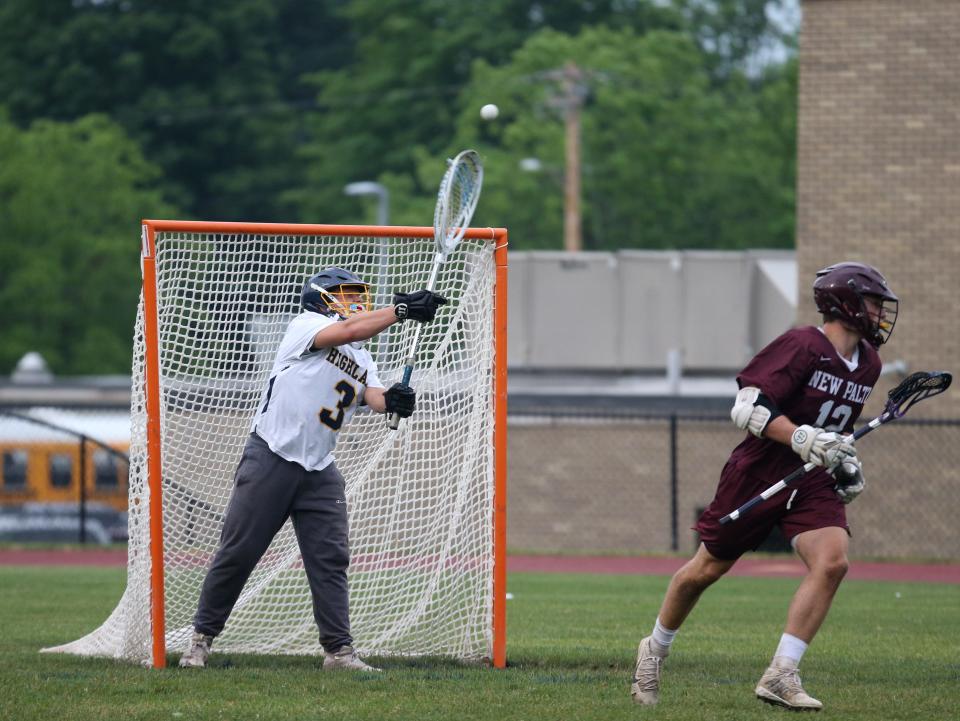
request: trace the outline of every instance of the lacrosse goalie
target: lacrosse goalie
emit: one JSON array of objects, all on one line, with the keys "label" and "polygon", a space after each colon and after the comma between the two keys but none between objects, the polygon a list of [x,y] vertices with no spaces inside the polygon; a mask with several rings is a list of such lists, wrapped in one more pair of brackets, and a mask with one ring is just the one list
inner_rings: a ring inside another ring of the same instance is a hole
[{"label": "lacrosse goalie", "polygon": [[220,545],[203,582],[189,648],[180,659],[180,667],[205,667],[214,638],[220,634],[250,574],[288,518],[292,519],[313,601],[314,615],[324,653],[323,670],[378,671],[356,655],[349,625],[347,573],[349,562],[347,512],[344,478],[337,469],[333,454],[339,430],[348,423],[361,402],[375,411],[409,417],[415,408],[415,391],[400,382],[385,391],[377,373],[377,366],[363,343],[395,323],[408,319],[429,323],[447,299],[427,290],[394,294],[394,305],[372,311],[368,284],[351,271],[332,266],[307,279],[301,295],[302,313],[291,321],[277,351],[275,361],[235,475],[234,487],[225,515]]}]

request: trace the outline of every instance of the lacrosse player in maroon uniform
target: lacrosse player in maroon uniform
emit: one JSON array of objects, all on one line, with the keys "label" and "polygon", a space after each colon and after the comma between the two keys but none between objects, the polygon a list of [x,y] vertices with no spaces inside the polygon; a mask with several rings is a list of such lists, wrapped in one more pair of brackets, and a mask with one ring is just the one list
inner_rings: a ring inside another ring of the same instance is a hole
[{"label": "lacrosse player in maroon uniform", "polygon": [[[758,353],[736,378],[740,389],[730,415],[737,427],[749,433],[743,442],[735,448],[722,471],[715,497],[695,526],[702,542],[694,556],[672,577],[651,635],[641,640],[631,692],[636,703],[651,705],[658,702],[661,665],[677,631],[705,589],[725,574],[743,553],[757,548],[775,526],[779,526],[808,569],[789,606],[785,629],[771,663],[755,690],[759,699],[793,709],[819,710],[823,705],[804,691],[797,670],[801,658],[827,615],[833,597],[847,569],[848,529],[844,507],[864,489],[863,472],[854,447],[847,439],[882,369],[877,349],[891,336],[899,301],[876,268],[848,261],[819,270],[814,286],[814,300],[823,317],[823,326],[790,329]],[[736,522],[721,524],[720,519],[805,463],[816,465],[800,482],[759,504]]]}]

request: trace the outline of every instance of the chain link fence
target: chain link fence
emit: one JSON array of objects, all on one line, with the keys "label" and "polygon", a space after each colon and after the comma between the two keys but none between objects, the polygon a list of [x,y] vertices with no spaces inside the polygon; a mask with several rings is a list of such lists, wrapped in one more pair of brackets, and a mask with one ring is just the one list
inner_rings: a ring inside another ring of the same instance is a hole
[{"label": "chain link fence", "polygon": [[[617,553],[646,554],[669,552],[693,553],[698,543],[692,527],[703,508],[711,502],[723,464],[744,435],[731,424],[728,414],[665,413],[658,415],[616,410],[598,412],[547,408],[511,413],[508,420],[508,544],[513,552]],[[851,554],[861,558],[904,559],[959,559],[960,553],[956,540],[960,524],[960,445],[956,441],[960,420],[900,420],[865,438],[860,449],[868,489],[846,510],[852,533]],[[760,550],[790,550],[776,530]]]},{"label": "chain link fence", "polygon": [[[727,412],[647,412],[614,408],[587,408],[526,407],[508,416],[508,541],[511,552],[650,554],[669,552],[692,553],[698,542],[692,525],[713,496],[721,468],[744,435],[731,425]],[[112,439],[124,435],[126,414],[33,409],[0,410],[0,540],[73,540],[109,542],[126,538],[126,442]],[[956,442],[960,419],[916,420],[904,418],[870,435],[860,446],[868,488],[847,510],[852,533],[851,554],[861,558],[960,560],[956,539],[960,527],[960,444]],[[760,550],[789,551],[776,530]]]}]

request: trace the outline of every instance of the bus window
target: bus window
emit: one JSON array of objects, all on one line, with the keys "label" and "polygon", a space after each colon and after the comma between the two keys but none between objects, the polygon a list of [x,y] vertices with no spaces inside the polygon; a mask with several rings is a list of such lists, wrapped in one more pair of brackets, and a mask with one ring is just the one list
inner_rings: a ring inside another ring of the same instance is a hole
[{"label": "bus window", "polygon": [[52,453],[49,457],[49,474],[50,486],[54,488],[69,488],[72,482],[73,470],[73,459],[70,454],[58,453]]},{"label": "bus window", "polygon": [[2,468],[3,474],[3,488],[6,490],[20,490],[25,489],[27,478],[27,469],[28,453],[24,450],[11,450],[3,452]]},{"label": "bus window", "polygon": [[96,450],[93,455],[95,484],[95,488],[104,489],[117,488],[119,484],[119,471],[117,459],[114,455],[104,450]]}]

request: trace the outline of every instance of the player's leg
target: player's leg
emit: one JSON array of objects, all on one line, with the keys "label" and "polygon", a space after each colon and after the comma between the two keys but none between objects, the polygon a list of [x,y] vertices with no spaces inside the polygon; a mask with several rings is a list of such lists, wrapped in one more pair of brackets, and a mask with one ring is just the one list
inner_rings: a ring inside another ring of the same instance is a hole
[{"label": "player's leg", "polygon": [[801,532],[792,538],[792,542],[798,554],[808,568],[808,572],[795,593],[788,610],[786,626],[771,663],[756,688],[756,694],[762,700],[789,708],[820,710],[822,703],[808,694],[803,688],[798,671],[801,659],[825,619],[837,590],[847,571],[848,534],[845,528],[836,525]]},{"label": "player's leg", "polygon": [[674,574],[668,587],[657,618],[665,628],[677,631],[706,589],[720,578],[736,563],[736,559],[731,560],[718,558],[709,552],[702,543],[694,556]]},{"label": "player's leg", "polygon": [[669,653],[670,646],[681,625],[696,604],[703,592],[727,572],[735,563],[737,559],[729,560],[720,559],[711,554],[702,543],[694,556],[674,574],[668,587],[651,635],[641,640],[631,687],[631,695],[635,702],[645,705],[655,705],[659,698],[660,675],[662,663]]},{"label": "player's leg", "polygon": [[808,572],[795,594],[789,607],[785,631],[809,644],[821,626],[828,612],[834,597],[848,569],[848,533],[844,528],[829,527],[800,533],[793,542],[796,551],[807,567]]},{"label": "player's leg", "polygon": [[345,669],[367,671],[379,671],[360,660],[355,651],[350,630],[347,570],[349,565],[348,520],[344,481],[334,463],[321,470],[309,473],[294,503],[291,514],[311,592],[315,619],[319,632],[319,640],[325,651],[324,670]]},{"label": "player's leg", "polygon": [[249,576],[288,516],[293,495],[303,469],[275,455],[261,438],[252,435],[246,445],[235,475],[235,485],[226,511],[218,549],[203,582],[194,622],[194,632],[190,647],[180,660],[181,667],[204,667],[213,640],[222,630]]},{"label": "player's leg", "polygon": [[705,590],[728,571],[742,554],[758,546],[767,536],[778,519],[778,511],[770,504],[758,506],[755,512],[736,524],[719,524],[721,517],[753,496],[764,484],[763,479],[753,479],[742,476],[734,464],[728,462],[722,471],[716,494],[712,502],[700,517],[695,527],[701,539],[701,544],[695,555],[672,578],[664,598],[652,633],[640,643],[631,691],[634,702],[646,705],[656,704],[659,698],[660,672],[663,660],[668,654],[674,636]]}]

